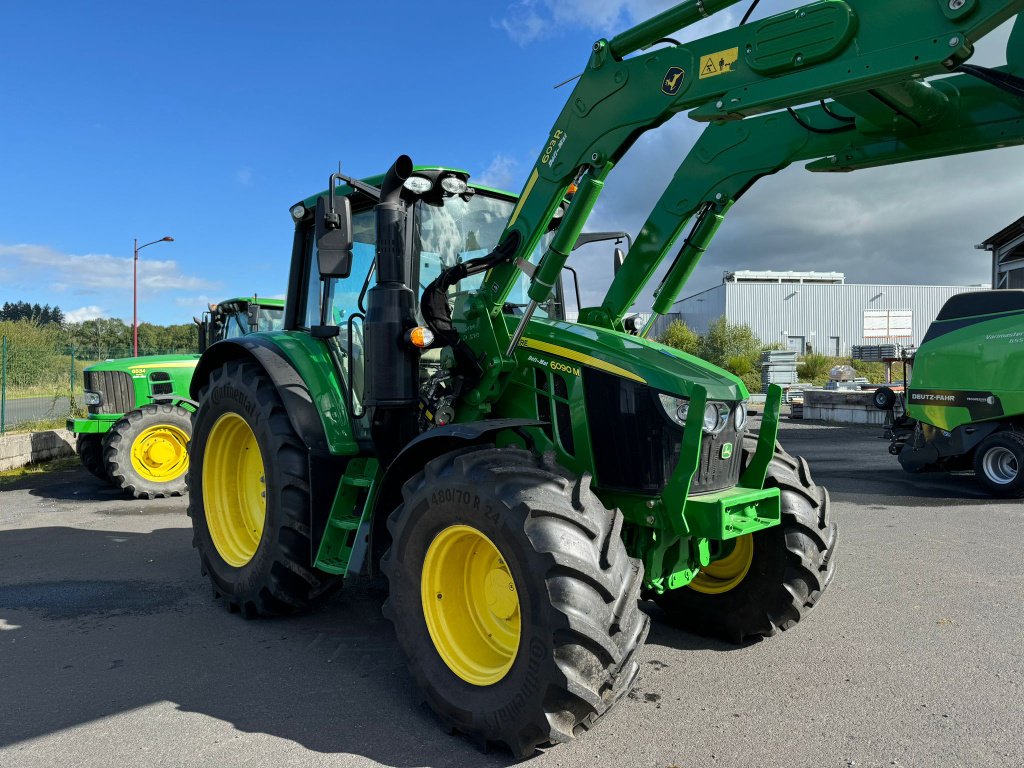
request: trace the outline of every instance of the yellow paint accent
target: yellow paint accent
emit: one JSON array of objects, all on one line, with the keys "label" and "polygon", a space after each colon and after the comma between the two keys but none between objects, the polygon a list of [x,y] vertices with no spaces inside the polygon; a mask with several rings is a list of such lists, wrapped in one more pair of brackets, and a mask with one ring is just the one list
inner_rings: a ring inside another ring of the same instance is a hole
[{"label": "yellow paint accent", "polygon": [[421,578],[421,603],[429,634],[436,650],[449,669],[462,680],[476,686],[490,686],[503,679],[514,663],[519,647],[521,632],[520,604],[514,580],[500,551],[486,535],[470,525],[455,525],[443,529],[432,541],[424,557]]},{"label": "yellow paint accent", "polygon": [[738,47],[717,52],[709,55],[701,56],[700,61],[699,79],[703,79],[733,72],[734,66],[738,59]]},{"label": "yellow paint accent", "polygon": [[198,358],[193,360],[179,361],[175,361],[163,363],[153,363],[135,366],[132,366],[133,369],[169,368],[188,367],[195,367],[199,362]]},{"label": "yellow paint accent", "polygon": [[249,425],[241,415],[229,411],[218,418],[208,436],[204,454],[202,492],[206,522],[216,550],[228,565],[239,567],[246,565],[255,555],[262,537],[266,516],[266,486],[264,465],[257,440]]},{"label": "yellow paint accent", "polygon": [[508,223],[507,227],[511,227],[515,222],[525,202],[539,178],[539,171],[535,168],[529,179],[527,184],[518,202]]},{"label": "yellow paint accent", "polygon": [[171,482],[185,473],[188,468],[188,459],[187,444],[190,437],[178,427],[167,424],[156,424],[145,429],[137,436],[131,446],[130,459],[133,467],[140,477],[150,482],[163,483]]},{"label": "yellow paint accent", "polygon": [[701,593],[715,595],[727,592],[735,588],[744,580],[752,564],[754,549],[752,534],[748,534],[735,539],[734,549],[729,555],[708,565],[690,582],[689,587]]},{"label": "yellow paint accent", "polygon": [[578,351],[545,342],[523,337],[520,341],[519,346],[574,360],[585,365],[645,384],[646,380],[627,370],[594,357]]}]

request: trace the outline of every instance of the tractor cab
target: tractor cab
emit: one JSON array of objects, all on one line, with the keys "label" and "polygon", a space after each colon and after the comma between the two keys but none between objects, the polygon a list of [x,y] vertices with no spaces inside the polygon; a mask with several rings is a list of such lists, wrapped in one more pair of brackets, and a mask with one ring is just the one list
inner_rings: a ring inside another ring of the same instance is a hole
[{"label": "tractor cab", "polygon": [[283,329],[284,317],[284,301],[279,299],[259,299],[254,296],[228,299],[217,304],[210,304],[208,310],[204,312],[201,320],[196,321],[199,328],[199,348],[200,354],[212,344],[223,339],[236,338],[252,333],[273,331]]},{"label": "tractor cab", "polygon": [[[324,219],[332,216],[320,201],[329,199],[326,192],[308,198],[290,208],[296,226],[287,307],[284,317],[285,328],[307,333],[325,340],[347,392],[353,428],[360,440],[370,440],[364,398],[367,359],[364,326],[367,319],[368,294],[374,287],[378,265],[376,258],[378,235],[376,189],[369,185],[381,184],[380,175],[360,182],[350,179],[333,190],[335,201],[326,206],[348,210],[337,218],[348,231],[339,261],[325,258]],[[407,206],[404,254],[394,276],[415,295],[407,297],[418,328],[427,326],[421,305],[425,290],[446,271],[492,253],[518,201],[514,194],[483,186],[469,185],[467,173],[440,167],[417,167],[403,188],[402,198]],[[443,360],[444,343],[428,331],[429,340],[415,351],[419,395],[438,391],[436,377],[447,364]],[[459,299],[484,288],[485,273],[467,275],[445,289],[449,312]],[[538,307],[534,318],[558,321],[566,319],[566,300],[560,279],[548,300]],[[528,281],[524,273],[505,301],[501,311],[511,317],[521,316],[530,301],[526,293]],[[428,397],[420,406],[419,430],[447,423],[450,409],[427,407]],[[380,355],[380,377],[390,376],[391,358]],[[536,248],[538,258],[552,237],[548,233]],[[580,299],[577,286],[573,309],[578,310]]]}]

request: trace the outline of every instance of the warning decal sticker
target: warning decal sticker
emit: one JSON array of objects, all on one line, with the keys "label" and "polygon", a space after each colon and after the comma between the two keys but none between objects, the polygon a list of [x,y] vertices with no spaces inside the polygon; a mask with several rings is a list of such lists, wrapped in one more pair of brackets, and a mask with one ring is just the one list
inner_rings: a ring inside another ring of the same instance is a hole
[{"label": "warning decal sticker", "polygon": [[700,68],[699,79],[716,76],[732,72],[735,64],[738,59],[738,48],[733,48],[700,57]]}]

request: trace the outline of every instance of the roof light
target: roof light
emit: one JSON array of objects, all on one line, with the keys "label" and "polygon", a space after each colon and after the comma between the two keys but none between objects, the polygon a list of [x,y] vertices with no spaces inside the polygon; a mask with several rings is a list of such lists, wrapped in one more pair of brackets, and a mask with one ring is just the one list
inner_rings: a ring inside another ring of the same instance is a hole
[{"label": "roof light", "polygon": [[430,191],[433,187],[433,182],[427,178],[422,176],[412,175],[403,184],[404,188],[416,194],[423,194]]},{"label": "roof light", "polygon": [[466,181],[456,176],[446,176],[441,181],[441,185],[444,191],[454,195],[466,193],[468,186]]}]

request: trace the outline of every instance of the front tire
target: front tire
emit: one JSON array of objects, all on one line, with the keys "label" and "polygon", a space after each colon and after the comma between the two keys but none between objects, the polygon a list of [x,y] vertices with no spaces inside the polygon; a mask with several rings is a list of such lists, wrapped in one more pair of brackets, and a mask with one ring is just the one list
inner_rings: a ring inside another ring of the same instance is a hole
[{"label": "front tire", "polygon": [[114,424],[104,440],[104,460],[111,482],[137,498],[148,499],[182,495],[188,491],[187,475],[189,463],[188,444],[192,433],[191,414],[183,408],[168,404],[148,404],[127,414]]},{"label": "front tire", "polygon": [[229,610],[250,617],[284,615],[313,608],[341,586],[341,578],[315,569],[311,564],[310,505],[306,448],[294,430],[275,386],[260,367],[250,362],[230,362],[211,373],[209,384],[201,390],[191,449],[189,513],[194,530],[193,545],[199,553],[202,573],[210,578],[216,598],[221,596]]},{"label": "front tire", "polygon": [[[733,540],[730,554],[705,569],[689,586],[669,591],[654,598],[670,623],[692,632],[736,643],[771,636],[794,627],[815,606],[834,576],[837,527],[831,517],[828,491],[814,483],[805,460],[790,455],[777,446],[766,480],[766,487],[779,487],[781,494],[782,524]],[[746,439],[744,447],[744,469],[755,451],[756,440]]]},{"label": "front tire", "polygon": [[83,466],[93,475],[105,483],[111,484],[112,482],[104,457],[104,442],[105,434],[87,433],[81,433],[76,436],[76,451]]},{"label": "front tire", "polygon": [[974,468],[976,476],[985,489],[994,496],[1004,498],[1024,498],[1024,440],[1024,434],[1012,431],[999,431],[985,438],[976,450],[974,458]]},{"label": "front tire", "polygon": [[530,756],[539,745],[568,741],[603,715],[632,687],[639,670],[637,651],[646,637],[649,621],[637,604],[644,568],[628,556],[621,538],[622,513],[605,509],[589,489],[589,475],[576,480],[548,461],[523,450],[483,446],[448,453],[432,461],[403,487],[403,503],[387,521],[393,542],[381,563],[391,588],[385,608],[419,690],[446,727],[464,732],[481,742],[502,742],[518,757]]}]

